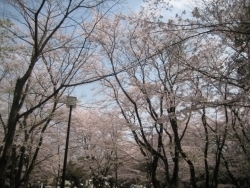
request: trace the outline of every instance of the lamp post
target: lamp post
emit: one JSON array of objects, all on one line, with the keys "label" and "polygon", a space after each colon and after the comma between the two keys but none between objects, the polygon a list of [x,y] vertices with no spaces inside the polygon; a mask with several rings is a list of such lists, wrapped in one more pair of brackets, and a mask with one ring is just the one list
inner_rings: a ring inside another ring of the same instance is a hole
[{"label": "lamp post", "polygon": [[63,172],[62,177],[61,188],[65,188],[65,176],[66,172],[67,158],[68,148],[69,140],[70,126],[71,118],[72,108],[75,108],[76,106],[76,102],[77,98],[72,96],[67,96],[67,98],[66,107],[70,108],[69,117],[68,123],[67,136],[66,140],[65,153],[64,157]]}]

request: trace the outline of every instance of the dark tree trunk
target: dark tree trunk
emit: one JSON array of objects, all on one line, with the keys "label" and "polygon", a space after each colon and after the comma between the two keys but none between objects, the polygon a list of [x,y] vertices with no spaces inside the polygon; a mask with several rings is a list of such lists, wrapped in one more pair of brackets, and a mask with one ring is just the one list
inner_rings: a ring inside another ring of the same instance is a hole
[{"label": "dark tree trunk", "polygon": [[[175,144],[182,157],[187,163],[189,165],[190,175],[190,181],[192,185],[192,188],[197,188],[197,186],[195,176],[195,171],[192,161],[190,160],[182,149],[181,145],[181,141],[178,134],[178,128],[177,121],[175,117],[172,117],[171,121],[170,119],[172,129],[174,134],[174,138]],[[175,109],[176,108],[172,107],[167,111],[170,113],[175,114]]]},{"label": "dark tree trunk", "polygon": [[7,167],[6,169],[7,159],[2,157],[1,159],[0,157],[0,187],[4,188],[5,186],[5,178]]},{"label": "dark tree trunk", "polygon": [[18,172],[17,173],[15,183],[16,181],[16,188],[18,188],[21,182],[20,183],[21,179],[21,175],[24,163],[24,159],[26,148],[25,146],[22,146],[20,150],[20,156],[18,168]]},{"label": "dark tree trunk", "polygon": [[5,136],[5,145],[4,143],[2,154],[0,158],[0,187],[3,188],[5,187],[6,173],[7,167],[11,154],[11,150],[14,137],[17,123],[18,118],[18,114],[20,107],[19,101],[20,101],[22,91],[24,83],[19,79],[18,79],[16,84],[15,89],[12,106],[11,109],[8,121],[7,128],[7,132]]},{"label": "dark tree trunk", "polygon": [[[225,109],[226,122],[223,135],[221,140],[221,136],[220,135],[216,137],[217,146],[216,157],[216,162],[214,170],[214,174],[213,178],[212,187],[216,187],[217,188],[218,184],[218,177],[219,171],[221,160],[223,147],[224,147],[226,139],[228,132],[228,116],[226,107],[224,107]],[[225,98],[226,100],[226,97]],[[217,128],[216,129],[217,131]]]},{"label": "dark tree trunk", "polygon": [[154,187],[155,188],[160,188],[160,186],[159,182],[156,177],[156,173],[158,164],[159,157],[155,156],[154,155],[153,160],[151,166],[151,180]]},{"label": "dark tree trunk", "polygon": [[209,188],[209,182],[210,178],[209,174],[209,170],[207,158],[208,152],[209,141],[208,134],[207,123],[205,113],[205,108],[203,108],[203,112],[202,119],[203,125],[205,132],[205,143],[204,156],[205,172],[205,188]]},{"label": "dark tree trunk", "polygon": [[178,186],[178,182],[179,176],[178,177],[179,171],[179,152],[177,147],[175,145],[175,150],[173,160],[174,164],[173,175],[171,181],[170,187],[176,187]]},{"label": "dark tree trunk", "polygon": [[12,149],[11,161],[10,176],[10,188],[14,188],[15,187],[15,183],[16,167],[16,163],[17,157],[16,150],[16,146],[13,146]]}]

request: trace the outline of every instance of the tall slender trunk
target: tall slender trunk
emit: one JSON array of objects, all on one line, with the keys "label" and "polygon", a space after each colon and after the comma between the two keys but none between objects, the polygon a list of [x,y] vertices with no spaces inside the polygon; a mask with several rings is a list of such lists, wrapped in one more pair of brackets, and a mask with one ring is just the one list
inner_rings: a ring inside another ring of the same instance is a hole
[{"label": "tall slender trunk", "polygon": [[151,180],[154,187],[155,188],[160,188],[160,186],[159,182],[156,177],[156,172],[158,164],[159,157],[158,156],[154,156],[153,159],[151,166]]},{"label": "tall slender trunk", "polygon": [[174,164],[173,175],[171,179],[171,182],[170,187],[178,187],[178,183],[179,175],[178,177],[179,171],[179,151],[177,147],[175,145],[175,150],[173,160]]},{"label": "tall slender trunk", "polygon": [[[220,165],[220,161],[221,161],[223,147],[224,147],[228,132],[228,123],[229,119],[228,118],[227,108],[225,105],[224,108],[226,121],[224,131],[222,138],[222,140],[220,135],[216,137],[217,144],[216,159],[216,163],[214,171],[213,184],[214,184],[213,186],[217,188],[218,184],[218,177]],[[225,99],[226,101],[227,97],[225,94]],[[216,129],[217,131],[217,126]]]},{"label": "tall slender trunk", "polygon": [[[178,130],[177,121],[175,117],[172,117],[171,121],[170,119],[172,129],[174,134],[174,138],[175,144],[182,157],[187,163],[189,165],[190,175],[190,179],[192,186],[192,188],[197,188],[197,186],[195,176],[195,171],[194,166],[192,162],[187,156],[183,150],[182,151],[181,142],[178,134]],[[176,108],[172,107],[167,111],[170,113],[175,114],[175,109]]]},{"label": "tall slender trunk", "polygon": [[205,172],[205,188],[209,188],[209,180],[210,178],[209,173],[208,160],[207,162],[208,148],[209,145],[208,132],[206,119],[205,112],[205,108],[203,108],[203,112],[202,119],[203,125],[205,132],[205,143],[204,156]]}]

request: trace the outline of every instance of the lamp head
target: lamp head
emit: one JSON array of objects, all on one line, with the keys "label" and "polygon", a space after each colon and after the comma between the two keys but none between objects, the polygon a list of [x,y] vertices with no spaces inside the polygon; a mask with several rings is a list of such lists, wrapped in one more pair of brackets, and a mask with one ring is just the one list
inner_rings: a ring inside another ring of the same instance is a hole
[{"label": "lamp head", "polygon": [[67,107],[71,107],[72,106],[74,108],[76,108],[76,105],[77,97],[71,96],[67,96],[67,100],[66,105]]}]

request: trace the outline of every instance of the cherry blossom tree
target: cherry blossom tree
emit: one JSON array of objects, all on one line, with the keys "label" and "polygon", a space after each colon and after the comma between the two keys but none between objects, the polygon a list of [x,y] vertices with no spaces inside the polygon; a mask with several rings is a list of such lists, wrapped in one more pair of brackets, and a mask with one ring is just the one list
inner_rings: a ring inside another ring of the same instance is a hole
[{"label": "cherry blossom tree", "polygon": [[[185,20],[181,19],[177,21],[171,20],[167,23],[152,19],[142,14],[117,17],[111,22],[106,22],[97,26],[97,34],[92,36],[101,45],[100,52],[105,57],[104,62],[111,62],[106,68],[112,68],[115,73],[115,79],[106,79],[102,83],[108,96],[112,97],[120,108],[121,112],[141,150],[143,155],[154,155],[154,160],[152,164],[152,182],[157,186],[156,174],[159,161],[165,161],[166,184],[177,183],[179,178],[184,174],[192,175],[189,181],[196,188],[196,183],[205,177],[205,181],[201,182],[205,187],[215,186],[224,181],[229,181],[238,186],[237,173],[233,174],[234,166],[230,166],[230,159],[226,157],[225,148],[233,143],[228,135],[237,135],[235,121],[231,121],[239,114],[234,114],[234,107],[242,112],[247,105],[247,89],[242,87],[238,78],[243,76],[239,71],[238,56],[235,60],[235,53],[244,54],[247,48],[243,50],[235,49],[235,38],[227,35],[233,30],[225,25],[209,25],[209,20],[205,26],[201,18],[200,25],[193,20]],[[176,171],[173,168],[173,176],[170,175],[168,165],[168,156],[164,153],[166,140],[173,144],[172,151],[169,156],[174,161]],[[199,141],[201,145],[196,145],[190,139],[186,139],[186,134],[190,135],[196,125],[192,122],[198,122],[201,136]],[[237,144],[242,143],[242,137],[246,132],[242,131],[242,135],[237,138]],[[241,124],[243,130],[247,130],[248,124]],[[187,163],[186,169],[184,164],[179,161],[180,157]],[[147,138],[150,134],[154,136],[154,142]],[[189,150],[199,151],[195,156]],[[232,31],[233,36],[238,36],[237,31]],[[208,14],[198,16],[205,19]],[[222,8],[217,0],[218,5],[214,8]],[[193,143],[193,147],[184,143]],[[186,170],[179,172],[179,167]],[[196,161],[197,157],[203,160]],[[167,124],[168,130],[164,129]],[[127,68],[124,72],[123,66]],[[158,137],[158,146],[156,141]],[[189,172],[185,171],[189,168]]]},{"label": "cherry blossom tree", "polygon": [[117,182],[118,177],[117,173],[121,163],[122,163],[125,154],[123,148],[121,147],[125,147],[125,142],[123,138],[124,134],[123,132],[125,131],[122,123],[116,115],[116,113],[111,114],[111,113],[106,114],[95,110],[86,112],[82,111],[77,112],[75,121],[71,133],[72,133],[71,148],[69,152],[71,157],[70,158],[72,162],[76,162],[82,166],[82,169],[85,173],[85,180],[92,179],[94,183],[97,187],[97,182],[105,179],[106,178],[111,179],[114,184]]},{"label": "cherry blossom tree", "polygon": [[[90,56],[95,51],[90,49],[92,45],[89,37],[97,24],[119,1],[102,1],[98,2],[84,1],[55,1],[45,0],[40,2],[26,1],[7,1],[14,7],[10,10],[17,10],[5,14],[14,23],[13,27],[5,27],[5,29],[15,37],[13,38],[19,47],[14,60],[13,67],[16,63],[16,69],[12,70],[17,72],[11,78],[11,83],[12,89],[9,93],[10,98],[9,111],[7,117],[3,123],[4,130],[6,130],[3,140],[0,161],[0,186],[4,188],[7,167],[10,160],[11,152],[16,132],[19,128],[19,122],[24,122],[26,119],[35,114],[38,109],[42,109],[56,99],[55,103],[51,105],[52,113],[57,107],[58,100],[65,88],[94,81],[100,79],[100,76],[91,75],[91,70],[95,65],[95,59],[90,60]],[[47,114],[43,121],[43,125],[39,124],[45,129],[51,120],[51,114]],[[39,71],[43,72],[51,82],[46,82],[46,79],[41,79],[41,75]],[[12,76],[11,71],[7,74]],[[38,100],[33,101],[34,98]]]},{"label": "cherry blossom tree", "polygon": [[[128,19],[130,26],[125,25],[118,17],[111,22],[106,22],[100,25],[100,29],[96,30],[98,32],[93,40],[97,40],[101,44],[100,51],[106,57],[105,61],[109,61],[111,67],[116,74],[114,80],[107,79],[102,83],[113,92],[112,98],[116,101],[121,113],[132,133],[143,154],[152,156],[151,167],[151,180],[155,187],[160,186],[157,176],[157,169],[160,160],[164,164],[165,180],[165,185],[176,186],[179,180],[179,158],[182,157],[186,162],[190,171],[192,185],[196,188],[195,173],[192,161],[188,157],[182,147],[181,141],[185,133],[186,128],[179,129],[179,123],[187,126],[190,118],[190,113],[184,114],[178,108],[186,102],[180,99],[189,93],[183,94],[179,87],[188,88],[190,70],[181,64],[186,61],[185,52],[185,45],[179,44],[167,49],[163,53],[161,49],[164,45],[175,40],[175,36],[181,33],[166,33],[161,35],[157,32],[157,28],[149,30],[148,25],[143,23],[150,22],[145,18],[139,18],[135,16]],[[169,160],[173,160],[172,176],[170,172]],[[124,66],[129,67],[124,71],[120,72]],[[128,32],[123,32],[123,27],[127,28]],[[102,35],[109,35],[103,40]],[[190,106],[190,101],[186,105]]]},{"label": "cherry blossom tree", "polygon": [[[152,182],[155,187],[178,187],[182,182],[197,187],[216,187],[221,183],[229,182],[238,187],[249,186],[249,80],[249,4],[248,0],[223,1],[213,0],[196,1],[196,6],[189,13],[190,17],[186,18],[176,15],[175,19],[165,20],[159,13],[163,5],[169,10],[168,1],[148,0],[148,7],[144,7],[139,14],[105,16],[117,1],[94,2],[88,1],[76,1],[62,2],[45,0],[40,3],[18,1],[11,2],[18,12],[9,17],[13,23],[1,21],[1,33],[7,34],[7,38],[0,38],[6,48],[1,47],[0,84],[1,100],[4,104],[0,108],[1,136],[3,141],[0,150],[0,187],[4,184],[4,177],[8,171],[11,182],[10,187],[18,187],[23,182],[28,183],[29,178],[36,179],[35,175],[30,177],[32,169],[38,171],[45,163],[47,167],[44,171],[52,174],[60,181],[61,153],[63,145],[58,134],[49,134],[53,130],[58,130],[60,126],[65,124],[65,117],[61,116],[63,109],[63,97],[72,91],[76,85],[87,83],[102,79],[98,91],[105,95],[101,102],[102,110],[86,112],[75,110],[70,151],[70,162],[73,174],[76,162],[81,164],[82,174],[78,175],[83,179],[94,178],[96,186],[106,178],[114,185],[120,183],[134,183],[147,184]],[[57,161],[49,168],[50,161]],[[51,144],[51,151],[45,148]]]}]

